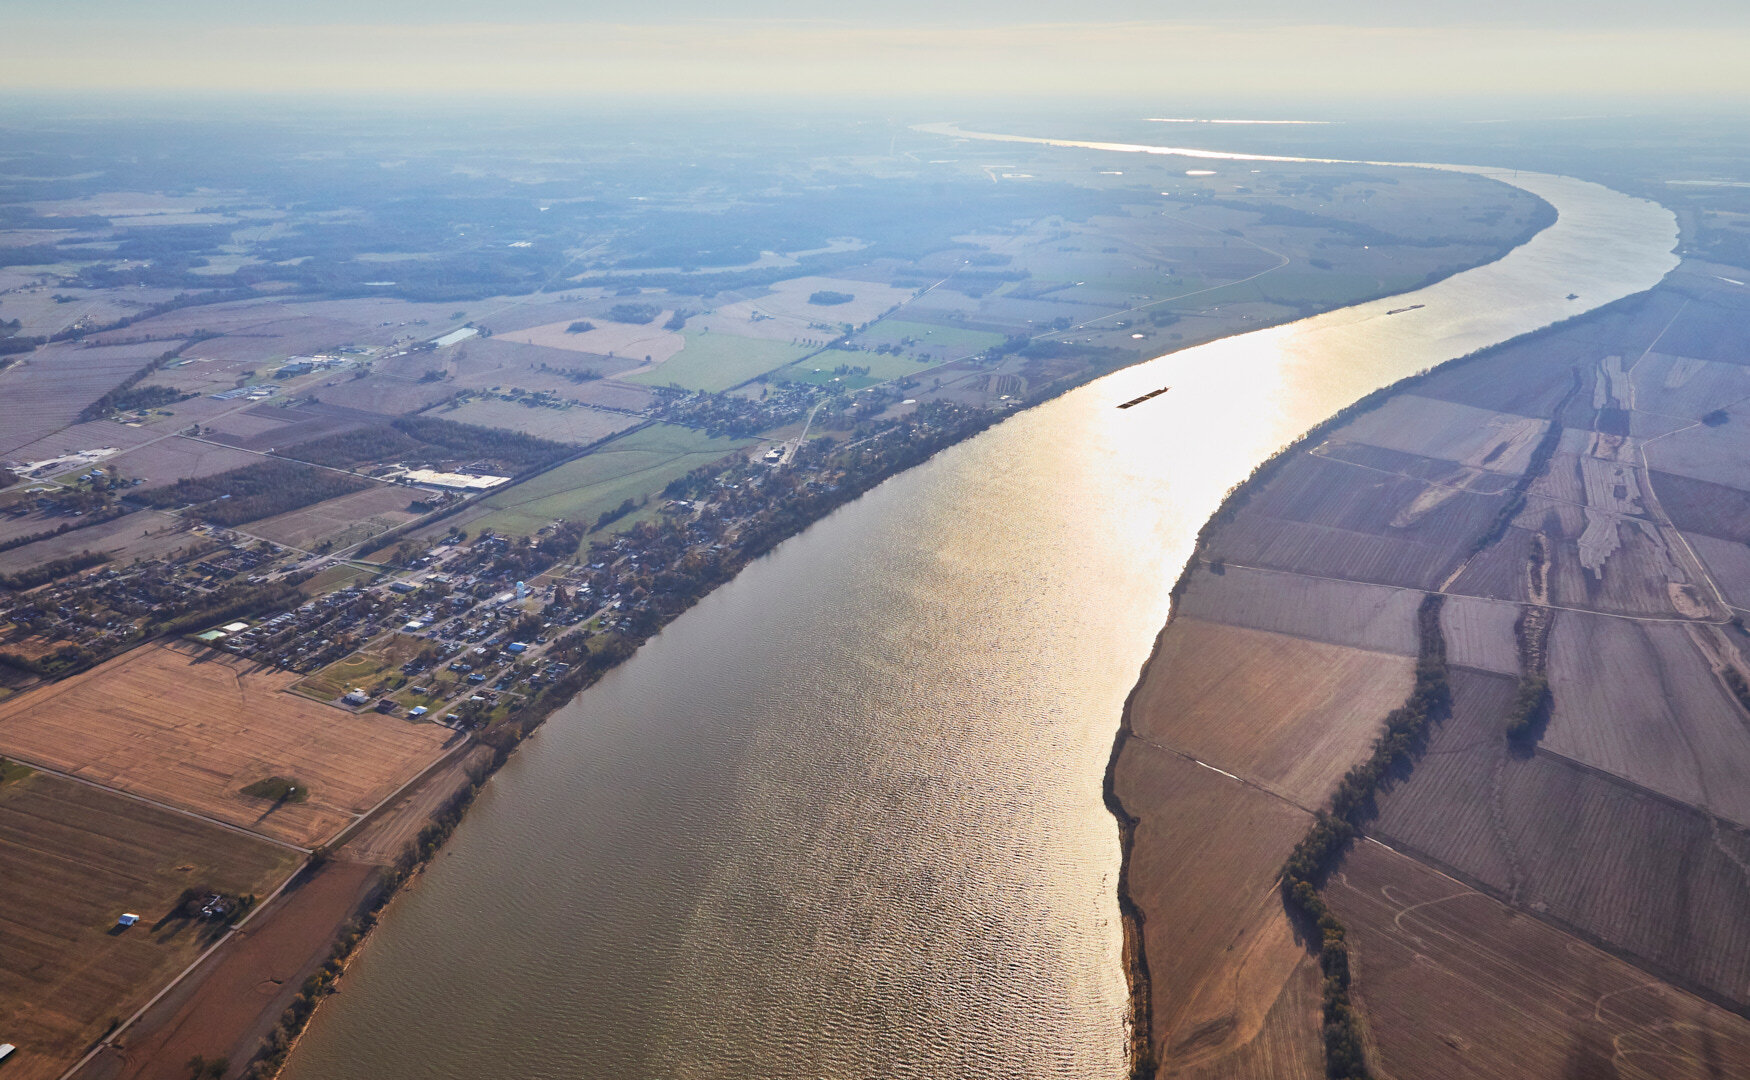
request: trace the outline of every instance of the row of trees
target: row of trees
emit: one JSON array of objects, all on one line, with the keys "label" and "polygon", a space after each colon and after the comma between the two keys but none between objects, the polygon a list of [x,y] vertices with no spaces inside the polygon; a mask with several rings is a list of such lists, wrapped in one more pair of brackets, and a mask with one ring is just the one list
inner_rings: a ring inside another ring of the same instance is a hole
[{"label": "row of trees", "polygon": [[1418,609],[1418,657],[1414,688],[1404,704],[1387,715],[1384,733],[1378,738],[1368,759],[1350,770],[1339,783],[1328,811],[1320,813],[1307,836],[1295,847],[1283,869],[1282,885],[1289,908],[1316,930],[1323,976],[1322,1030],[1327,1076],[1333,1080],[1364,1080],[1370,1075],[1350,990],[1350,968],[1346,929],[1318,890],[1351,839],[1374,810],[1374,797],[1392,771],[1408,763],[1424,744],[1430,726],[1444,719],[1451,706],[1445,643],[1439,620],[1445,595],[1431,592],[1425,596]]}]

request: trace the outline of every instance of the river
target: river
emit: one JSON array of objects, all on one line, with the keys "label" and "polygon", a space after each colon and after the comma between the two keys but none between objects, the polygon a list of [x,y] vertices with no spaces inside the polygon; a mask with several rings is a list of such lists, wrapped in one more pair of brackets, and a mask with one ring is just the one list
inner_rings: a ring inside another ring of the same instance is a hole
[{"label": "river", "polygon": [[[756,562],[558,713],[491,782],[447,848],[390,913],[292,1057],[289,1080],[513,1077],[523,1078],[1120,1077],[1127,993],[1119,963],[1117,830],[1101,802],[1101,780],[1123,702],[1169,610],[1168,592],[1199,528],[1228,488],[1287,440],[1380,384],[1649,287],[1675,265],[1676,221],[1662,207],[1574,179],[1521,173],[1507,178],[1558,208],[1558,222],[1502,259],[1409,294],[1195,347],[1128,369],[1016,416],[868,493]],[[1173,390],[1127,411],[1114,404],[1169,384]]]}]

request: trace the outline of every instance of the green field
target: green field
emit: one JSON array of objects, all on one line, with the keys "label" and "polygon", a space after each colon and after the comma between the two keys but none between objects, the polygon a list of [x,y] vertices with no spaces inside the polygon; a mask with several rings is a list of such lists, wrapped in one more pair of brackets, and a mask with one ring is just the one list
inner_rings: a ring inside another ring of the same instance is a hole
[{"label": "green field", "polygon": [[897,344],[904,338],[916,338],[918,343],[907,347],[908,351],[928,349],[937,352],[947,351],[954,357],[973,354],[1000,344],[1005,340],[1003,334],[987,331],[973,330],[942,325],[887,319],[877,323],[858,335],[854,340],[859,344]]},{"label": "green field", "polygon": [[305,595],[312,596],[320,595],[375,576],[375,572],[363,568],[345,564],[336,564],[324,568],[302,585],[301,590]]},{"label": "green field", "polygon": [[[774,379],[799,381],[823,385],[837,385],[855,389],[916,373],[926,369],[929,364],[907,356],[830,350],[808,360],[799,362],[774,373]],[[868,376],[850,375],[840,377],[839,383],[833,384],[834,369],[841,365],[869,368]]]},{"label": "green field", "polygon": [[670,481],[695,468],[752,445],[753,440],[708,437],[699,431],[658,423],[611,442],[594,453],[489,496],[485,502],[494,512],[469,524],[471,533],[487,528],[507,535],[528,535],[560,518],[592,525],[601,514],[619,506],[627,497],[636,501],[659,493]]},{"label": "green field", "polygon": [[650,371],[630,376],[626,380],[656,386],[679,385],[687,389],[722,391],[791,362],[811,351],[809,347],[792,345],[786,342],[688,330],[683,332],[687,343],[680,352]]}]

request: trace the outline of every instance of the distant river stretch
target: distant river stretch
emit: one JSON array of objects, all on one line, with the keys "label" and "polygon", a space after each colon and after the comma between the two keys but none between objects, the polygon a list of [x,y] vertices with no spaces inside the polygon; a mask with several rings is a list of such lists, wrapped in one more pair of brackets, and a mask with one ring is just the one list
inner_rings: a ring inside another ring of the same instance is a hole
[{"label": "distant river stretch", "polygon": [[[867,494],[755,563],[555,716],[495,779],[417,888],[399,900],[291,1060],[289,1080],[544,1079],[1120,1077],[1127,992],[1119,962],[1116,827],[1101,803],[1101,780],[1124,700],[1168,612],[1168,590],[1222,493],[1287,440],[1380,384],[1652,286],[1674,266],[1675,218],[1658,205],[1571,178],[1464,168],[1514,182],[1558,208],[1558,222],[1501,260],[1415,292],[1184,350],[1110,376],[1009,420]],[[1114,405],[1168,384],[1172,391],[1126,411]]]}]

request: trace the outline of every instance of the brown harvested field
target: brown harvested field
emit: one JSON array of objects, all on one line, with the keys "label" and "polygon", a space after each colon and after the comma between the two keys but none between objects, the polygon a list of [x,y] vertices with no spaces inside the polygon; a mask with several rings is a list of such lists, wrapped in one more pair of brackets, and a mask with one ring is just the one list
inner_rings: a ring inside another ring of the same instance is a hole
[{"label": "brown harvested field", "polygon": [[1409,653],[1414,651],[1414,616],[1422,594],[1417,591],[1234,566],[1217,575],[1206,567],[1195,571],[1175,609],[1179,614],[1237,626],[1381,652]]},{"label": "brown harvested field", "polygon": [[1136,734],[1246,779],[1310,809],[1321,804],[1334,784],[1351,765],[1364,758],[1388,711],[1402,704],[1412,684],[1413,658],[1367,651],[1177,616],[1167,629],[1132,700],[1129,719]]},{"label": "brown harvested field", "polygon": [[1516,475],[1523,472],[1547,422],[1542,419],[1492,411],[1413,394],[1401,394],[1344,425],[1334,438],[1450,461],[1485,470]]},{"label": "brown harvested field", "polygon": [[579,406],[563,408],[530,407],[519,403],[495,398],[471,401],[457,409],[444,411],[440,414],[443,419],[482,426],[513,430],[545,439],[585,446],[638,423],[639,417],[617,412],[610,412]]},{"label": "brown harvested field", "polygon": [[1717,998],[1750,1005],[1750,885],[1743,865],[1750,860],[1750,832],[1546,750],[1532,755],[1509,753],[1503,729],[1516,684],[1510,678],[1460,670],[1454,677],[1455,709],[1409,777],[1379,799],[1380,814],[1369,831],[1494,894],[1632,958],[1651,972]]},{"label": "brown harvested field", "polygon": [[249,533],[290,547],[309,549],[325,540],[332,540],[338,548],[344,548],[414,519],[419,515],[407,509],[417,493],[407,488],[386,484],[374,484],[364,489],[304,508],[254,522],[247,527]]},{"label": "brown harvested field", "polygon": [[1257,1032],[1238,1046],[1224,1046],[1206,1057],[1191,1053],[1174,1056],[1159,1071],[1159,1076],[1185,1080],[1325,1080],[1324,1053],[1321,1035],[1322,975],[1314,958],[1304,956],[1265,1015]]},{"label": "brown harvested field", "polygon": [[1743,488],[1750,485],[1750,474],[1746,473],[1745,462],[1750,459],[1750,415],[1742,414],[1718,427],[1697,423],[1659,438],[1647,440],[1644,450],[1649,468],[1705,482]]},{"label": "brown harvested field", "polygon": [[383,422],[381,415],[319,402],[309,402],[294,406],[270,401],[231,412],[205,423],[213,430],[202,435],[207,440],[259,452],[284,449],[306,442]]},{"label": "brown harvested field", "polygon": [[454,393],[454,388],[442,382],[425,383],[414,380],[375,375],[357,379],[346,379],[333,386],[325,385],[313,391],[311,395],[325,405],[336,406],[373,413],[394,416],[421,410],[436,404]]},{"label": "brown harvested field", "polygon": [[1488,494],[1506,491],[1513,485],[1514,478],[1507,474],[1478,469],[1437,458],[1332,438],[1308,451],[1318,456],[1357,465],[1371,470],[1424,480],[1434,484]]},{"label": "brown harvested field", "polygon": [[1286,463],[1212,540],[1209,555],[1242,565],[1420,589],[1438,586],[1495,517],[1505,497],[1434,486],[1420,480],[1383,473],[1315,455],[1301,455]]},{"label": "brown harvested field", "polygon": [[1750,827],[1750,727],[1743,712],[1713,674],[1709,662],[1683,624],[1625,620],[1559,611],[1551,634],[1549,668],[1555,710],[1541,745],[1546,749]]},{"label": "brown harvested field", "polygon": [[121,346],[83,347],[71,342],[44,346],[0,372],[0,400],[5,402],[5,426],[0,432],[0,456],[11,457],[16,449],[32,444],[76,423],[82,410],[165,350],[164,342]]},{"label": "brown harvested field", "polygon": [[1442,628],[1445,639],[1449,664],[1517,675],[1519,671],[1518,650],[1513,629],[1522,609],[1516,603],[1454,595],[1447,598],[1442,609]]},{"label": "brown harvested field", "polygon": [[1529,563],[1533,552],[1533,531],[1510,526],[1502,538],[1468,561],[1462,573],[1446,587],[1449,593],[1517,602],[1530,601]]},{"label": "brown harvested field", "polygon": [[[356,715],[280,691],[298,678],[295,674],[258,670],[217,653],[190,647],[145,646],[72,678],[0,701],[0,753],[45,765],[301,845],[314,845],[333,835],[436,759],[452,733],[443,728],[368,714]],[[273,775],[292,777],[306,784],[309,801],[278,806],[240,794],[241,787]]]},{"label": "brown harvested field", "polygon": [[611,376],[643,365],[642,355],[610,357],[587,352],[517,343],[498,336],[469,338],[433,360],[433,354],[419,353],[383,361],[383,371],[416,379],[435,366],[447,370],[446,384],[453,388],[480,389],[521,387],[530,390],[551,390],[566,398],[575,396],[574,391],[588,382],[575,382],[571,375],[592,371],[604,376]]},{"label": "brown harvested field", "polygon": [[0,553],[0,573],[12,573],[84,551],[107,552],[117,559],[152,558],[175,549],[187,547],[195,538],[184,531],[182,522],[154,511],[141,510],[86,528],[74,530]]},{"label": "brown harvested field", "polygon": [[[293,850],[70,780],[38,773],[0,788],[0,958],[0,1032],[20,1050],[6,1065],[8,1080],[48,1080],[59,1075],[113,1018],[128,1016],[214,939],[199,925],[179,919],[155,925],[173,909],[183,889],[204,886],[234,894],[269,894],[301,860]],[[123,912],[139,913],[142,923],[121,933],[110,932]]]},{"label": "brown harvested field", "polygon": [[1505,346],[1489,354],[1445,370],[1416,388],[1419,394],[1502,413],[1547,419],[1573,385],[1572,370],[1581,369],[1588,381],[1603,351],[1621,352],[1621,346],[1596,343],[1570,329],[1560,334]]},{"label": "brown harvested field", "polygon": [[609,409],[639,411],[649,408],[655,399],[655,392],[648,387],[622,382],[612,379],[603,379],[586,383],[566,395],[583,403]]},{"label": "brown harvested field", "polygon": [[1736,364],[1750,364],[1750,325],[1746,325],[1741,298],[1732,295],[1725,303],[1692,302],[1683,307],[1670,327],[1658,340],[1659,347],[1668,353]]},{"label": "brown harvested field", "polygon": [[1301,809],[1136,738],[1127,740],[1115,766],[1114,787],[1128,813],[1137,819],[1128,877],[1130,895],[1143,912],[1143,936],[1152,992],[1151,1037],[1165,1076],[1179,1064],[1206,1067],[1252,1042],[1308,953],[1293,937],[1276,883],[1282,862],[1307,829],[1312,817]]},{"label": "brown harvested field", "polygon": [[1750,609],[1750,545],[1701,534],[1688,534],[1685,538],[1705,565],[1709,576],[1725,595],[1728,602],[1741,608]]},{"label": "brown harvested field", "polygon": [[1686,532],[1697,532],[1741,543],[1750,543],[1750,491],[1655,471],[1650,474],[1650,481],[1662,507],[1673,523]]},{"label": "brown harvested field", "polygon": [[469,783],[468,768],[485,768],[493,754],[489,747],[479,746],[436,769],[413,788],[400,796],[348,839],[345,845],[346,857],[359,861],[389,865],[417,840],[419,833],[445,804]]},{"label": "brown harvested field", "polygon": [[1347,856],[1326,895],[1350,931],[1355,995],[1362,1009],[1378,1075],[1407,1080],[1499,1080],[1504,1077],[1559,1077],[1591,1080],[1705,1080],[1750,1075],[1750,1021],[1655,981],[1634,967],[1374,843],[1361,843]]},{"label": "brown harvested field", "polygon": [[1737,403],[1750,396],[1750,370],[1739,364],[1722,363],[1656,352],[1643,357],[1633,369],[1634,405],[1637,410],[1696,420],[1714,409]]},{"label": "brown harvested field", "polygon": [[144,488],[161,487],[181,480],[208,476],[260,462],[261,456],[237,449],[183,436],[173,436],[111,458],[107,463],[118,469],[125,479],[142,479]]},{"label": "brown harvested field", "polygon": [[240,1066],[252,1056],[308,977],[327,959],[337,931],[377,888],[376,867],[337,857],[312,877],[301,879],[187,979],[149,1009],[112,1047],[101,1053],[75,1075],[81,1080],[188,1080],[187,1062],[191,1057],[226,1058]]},{"label": "brown harvested field", "polygon": [[133,447],[167,433],[155,425],[147,427],[135,427],[107,420],[76,424],[62,429],[46,437],[3,453],[4,459],[22,462],[41,461],[80,451],[112,447],[122,449]]},{"label": "brown harvested field", "polygon": [[574,320],[567,319],[521,330],[507,331],[493,336],[503,341],[569,351],[641,360],[648,355],[654,363],[662,363],[680,351],[685,346],[685,339],[680,333],[662,329],[662,325],[673,312],[665,310],[650,323],[640,325],[621,323],[602,317],[587,319],[596,329],[575,333],[568,332],[567,328]]}]

